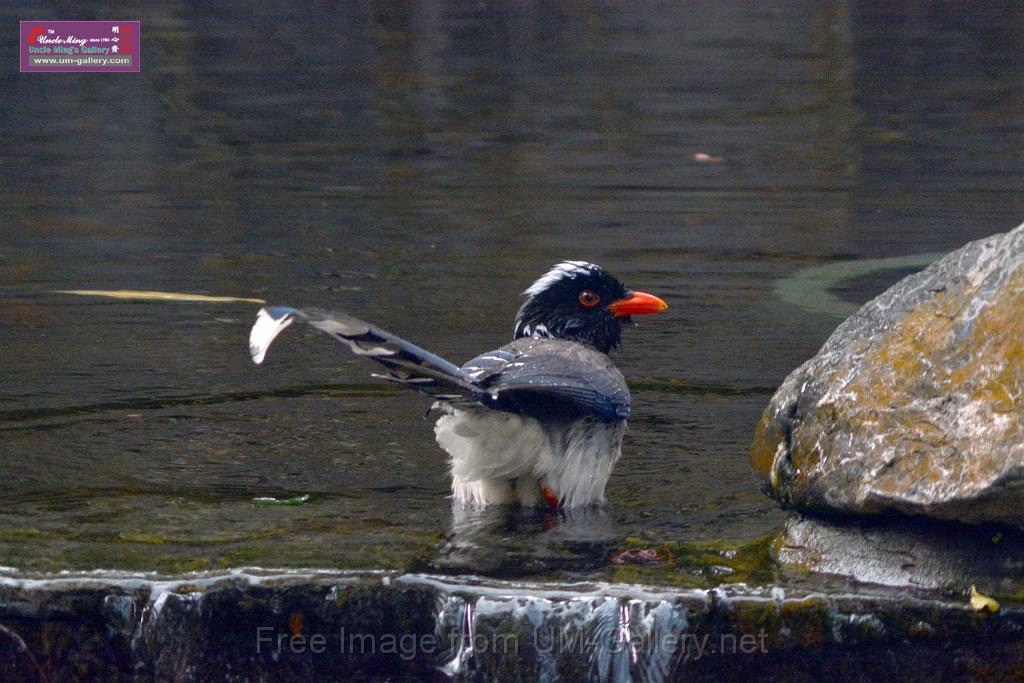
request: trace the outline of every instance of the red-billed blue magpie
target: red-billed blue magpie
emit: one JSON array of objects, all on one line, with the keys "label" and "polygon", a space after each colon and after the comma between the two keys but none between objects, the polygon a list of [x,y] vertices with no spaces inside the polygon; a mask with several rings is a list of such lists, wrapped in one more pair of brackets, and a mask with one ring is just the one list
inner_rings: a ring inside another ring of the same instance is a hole
[{"label": "red-billed blue magpie", "polygon": [[356,353],[375,360],[389,370],[382,378],[430,394],[441,413],[435,427],[436,441],[449,453],[454,500],[468,506],[511,504],[577,507],[603,502],[606,483],[621,452],[622,439],[630,412],[630,394],[624,378],[607,354],[620,344],[621,325],[637,315],[661,313],[668,305],[654,295],[631,291],[599,266],[581,261],[560,262],[525,290],[526,300],[516,316],[513,342],[479,356],[460,367],[377,327],[345,314],[280,307],[261,308],[250,335],[250,352],[254,363],[261,364],[273,339],[295,320],[301,320],[348,345]]}]

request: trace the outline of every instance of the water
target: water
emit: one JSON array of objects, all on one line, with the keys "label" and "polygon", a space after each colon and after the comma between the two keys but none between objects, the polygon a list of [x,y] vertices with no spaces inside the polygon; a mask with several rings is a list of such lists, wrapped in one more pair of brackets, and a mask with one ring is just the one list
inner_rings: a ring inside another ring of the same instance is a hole
[{"label": "water", "polygon": [[[644,579],[641,569],[608,564],[609,555],[631,547],[671,548],[677,563],[661,580],[696,584],[764,578],[766,544],[786,519],[748,470],[747,450],[755,424],[778,382],[819,347],[840,319],[781,300],[775,284],[801,270],[841,261],[942,252],[1018,224],[1024,216],[1024,53],[1019,49],[1024,13],[1012,6],[747,3],[552,6],[515,3],[301,6],[260,10],[231,3],[143,10],[143,67],[140,75],[17,75],[13,49],[0,56],[0,432],[0,565],[35,571],[106,568],[175,572],[225,566],[422,568],[496,574]],[[332,307],[354,313],[458,362],[508,341],[520,290],[564,257],[591,260],[672,304],[669,312],[628,331],[616,360],[634,389],[634,414],[604,512],[576,515],[499,511],[453,515],[443,457],[422,414],[428,401],[372,381],[368,364],[307,330],[290,330],[261,369],[250,364],[245,342],[257,305],[135,302],[52,294],[61,289],[143,289],[263,298],[279,304]],[[865,300],[907,272],[890,270],[834,290],[846,299]],[[253,497],[306,495],[304,506],[253,506]],[[53,11],[22,7],[0,10],[3,24]],[[102,3],[87,4],[65,19],[112,15]]]}]

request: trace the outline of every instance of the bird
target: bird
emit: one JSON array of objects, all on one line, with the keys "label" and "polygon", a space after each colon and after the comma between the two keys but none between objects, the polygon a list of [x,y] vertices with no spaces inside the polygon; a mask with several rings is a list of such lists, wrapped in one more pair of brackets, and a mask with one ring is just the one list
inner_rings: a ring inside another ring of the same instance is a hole
[{"label": "bird", "polygon": [[627,382],[608,354],[621,344],[622,325],[633,324],[632,316],[662,313],[669,305],[654,295],[629,289],[601,266],[578,259],[559,262],[522,292],[526,298],[515,318],[512,342],[478,356],[459,366],[378,327],[344,313],[276,306],[261,307],[249,337],[252,362],[261,365],[273,340],[294,321],[301,321],[347,345],[355,353],[381,364],[388,372],[374,376],[433,396],[432,410],[439,414],[434,429],[437,443],[448,453],[454,503],[464,508],[510,505],[567,509],[603,504],[605,489],[620,452],[632,405]]}]

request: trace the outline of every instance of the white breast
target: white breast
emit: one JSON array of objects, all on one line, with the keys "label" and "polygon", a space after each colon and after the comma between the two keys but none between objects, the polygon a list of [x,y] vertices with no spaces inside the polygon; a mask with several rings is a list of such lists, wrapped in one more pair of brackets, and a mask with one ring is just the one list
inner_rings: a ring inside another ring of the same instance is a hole
[{"label": "white breast", "polygon": [[437,443],[449,453],[454,498],[458,504],[473,506],[504,504],[540,505],[544,502],[543,490],[547,489],[567,507],[577,507],[603,502],[605,487],[613,467],[621,453],[621,444],[626,425],[625,421],[606,423],[589,417],[572,422],[544,424],[533,418],[481,408],[456,408],[444,406],[445,414],[438,419],[435,428]]}]

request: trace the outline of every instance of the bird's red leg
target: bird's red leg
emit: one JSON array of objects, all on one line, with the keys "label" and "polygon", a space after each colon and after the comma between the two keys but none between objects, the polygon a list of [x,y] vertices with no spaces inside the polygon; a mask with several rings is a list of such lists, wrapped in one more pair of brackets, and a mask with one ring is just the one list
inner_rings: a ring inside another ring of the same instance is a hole
[{"label": "bird's red leg", "polygon": [[556,509],[561,506],[561,501],[550,488],[544,487],[542,490],[542,496],[549,507]]}]

